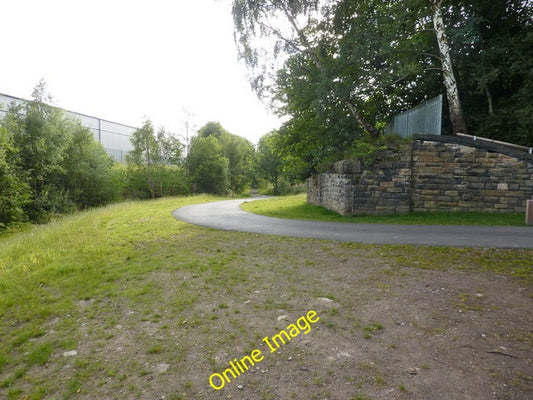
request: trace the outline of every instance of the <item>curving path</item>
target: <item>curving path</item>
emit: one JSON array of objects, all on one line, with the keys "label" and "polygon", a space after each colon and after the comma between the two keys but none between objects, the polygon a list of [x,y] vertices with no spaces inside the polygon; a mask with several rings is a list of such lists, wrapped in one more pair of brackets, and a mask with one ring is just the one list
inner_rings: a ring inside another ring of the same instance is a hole
[{"label": "curving path", "polygon": [[240,204],[251,199],[237,199],[186,206],[173,211],[174,218],[193,224],[217,229],[294,237],[325,239],[339,241],[372,244],[406,244],[463,247],[512,248],[533,248],[533,228],[526,227],[458,226],[429,225],[368,224],[308,221],[273,218],[245,212],[240,208]]}]

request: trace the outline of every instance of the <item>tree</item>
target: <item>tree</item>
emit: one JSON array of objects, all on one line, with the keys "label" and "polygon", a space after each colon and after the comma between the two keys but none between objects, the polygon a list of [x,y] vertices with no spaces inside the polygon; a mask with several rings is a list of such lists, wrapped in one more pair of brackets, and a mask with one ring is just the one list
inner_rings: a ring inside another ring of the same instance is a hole
[{"label": "tree", "polygon": [[159,151],[154,128],[150,120],[145,120],[142,127],[135,130],[130,139],[134,149],[127,154],[126,159],[131,175],[137,175],[146,182],[141,182],[141,187],[146,185],[151,197],[155,199],[157,186],[156,179],[156,170],[159,159]]},{"label": "tree", "polygon": [[50,105],[51,97],[47,92],[45,83],[41,80],[34,90],[34,100],[17,105],[13,104],[9,107],[5,116],[0,122],[0,204],[0,225],[26,220],[34,222],[46,222],[52,215],[72,211],[78,208],[83,208],[103,204],[113,199],[116,193],[113,183],[112,162],[100,144],[94,141],[92,134],[78,122],[65,117],[61,110]]},{"label": "tree", "polygon": [[156,139],[158,144],[159,158],[160,162],[165,165],[173,165],[180,166],[182,162],[184,146],[177,138],[166,132],[164,128],[159,128]]},{"label": "tree", "polygon": [[324,4],[329,3],[316,0],[235,0],[233,4],[233,11],[235,30],[235,36],[240,56],[245,62],[251,72],[251,80],[252,86],[261,97],[265,96],[265,92],[271,92],[275,71],[280,68],[279,60],[296,54],[300,54],[309,59],[320,73],[320,82],[328,93],[348,109],[347,115],[354,119],[360,128],[376,137],[380,133],[365,117],[357,102],[353,98],[352,93],[344,93],[336,91],[336,78],[326,66],[323,59],[324,40],[335,39],[328,35],[326,30],[317,29],[322,15],[327,9]]},{"label": "tree", "polygon": [[[304,179],[312,173],[328,167],[330,163],[350,152],[350,148],[359,140],[366,137],[360,123],[352,117],[351,110],[342,99],[349,98],[352,104],[356,104],[360,114],[365,120],[373,121],[374,129],[378,132],[390,115],[416,104],[427,95],[438,94],[440,87],[434,83],[436,79],[434,60],[421,54],[427,50],[428,39],[424,35],[413,33],[416,22],[420,17],[419,7],[400,7],[394,3],[379,1],[342,1],[331,5],[320,22],[315,24],[315,39],[321,58],[321,71],[309,57],[299,53],[292,55],[278,72],[276,83],[276,97],[284,105],[278,110],[291,118],[280,131],[285,157],[290,156],[299,170],[298,174]],[[417,91],[423,86],[425,90]]]},{"label": "tree", "polygon": [[489,0],[479,0],[475,2],[461,1],[447,9],[447,26],[454,26],[448,33],[458,82],[462,96],[462,102],[469,130],[477,135],[525,145],[533,145],[533,58],[528,54],[533,45],[533,3],[516,0],[495,1]]},{"label": "tree", "polygon": [[65,124],[72,136],[63,161],[63,166],[64,174],[62,180],[62,185],[69,194],[69,197],[75,202],[77,206],[82,208],[93,207],[105,204],[117,198],[118,194],[114,184],[113,161],[105,151],[101,144],[95,141],[92,132],[88,129],[82,126],[78,121],[70,120],[66,120]]},{"label": "tree", "polygon": [[258,145],[257,154],[257,166],[259,175],[273,185],[274,193],[275,195],[279,194],[278,187],[279,179],[283,163],[281,156],[277,147],[277,142],[279,139],[279,134],[277,131],[273,131],[261,138]]},{"label": "tree", "polygon": [[[443,132],[450,134],[469,131],[502,140],[531,145],[533,138],[533,61],[528,52],[533,45],[533,4],[520,0],[481,0],[474,2],[463,0],[337,0],[322,1],[234,1],[234,13],[236,36],[241,55],[249,65],[255,84],[272,95],[279,113],[290,118],[280,129],[280,149],[283,159],[291,159],[293,172],[303,177],[327,167],[331,163],[358,148],[359,141],[377,142],[374,137],[392,116],[444,92],[447,96]],[[277,68],[275,76],[270,72]]]},{"label": "tree", "polygon": [[451,55],[451,52],[447,35],[442,9],[442,4],[443,0],[427,0],[431,7],[432,19],[435,33],[439,49],[442,69],[443,80],[448,102],[453,134],[462,133],[467,133],[467,129],[460,100],[458,87],[454,72]]},{"label": "tree", "polygon": [[230,191],[234,194],[243,192],[251,180],[250,174],[252,170],[252,160],[254,152],[254,147],[248,140],[237,135],[234,135],[225,130],[219,122],[209,122],[198,131],[198,137],[215,137],[221,146],[224,157],[228,160],[229,182]]},{"label": "tree", "polygon": [[147,188],[148,196],[153,198],[163,196],[165,191],[163,183],[169,165],[174,165],[179,166],[181,161],[183,146],[176,138],[167,134],[163,128],[159,128],[157,136],[151,120],[146,120],[141,128],[137,129],[132,135],[131,139],[134,149],[127,156],[127,161],[129,169],[129,175],[132,182],[132,186],[136,192],[135,196],[144,197],[143,193]]},{"label": "tree", "polygon": [[229,163],[227,158],[223,154],[223,150],[221,145],[216,137],[211,135],[206,137],[201,136],[197,136],[192,139],[187,159],[187,163],[194,191],[202,193],[227,194],[229,183]]},{"label": "tree", "polygon": [[20,155],[18,168],[26,173],[27,181],[31,190],[31,201],[26,204],[25,211],[32,221],[46,221],[50,214],[65,212],[73,210],[75,205],[61,185],[61,178],[64,174],[63,163],[64,158],[71,141],[71,133],[65,125],[63,112],[59,109],[49,105],[51,97],[47,91],[45,81],[40,81],[33,93],[33,100],[25,103],[20,106],[11,106],[4,119],[3,124],[13,137],[14,145]]},{"label": "tree", "polygon": [[26,183],[24,174],[17,170],[17,163],[18,153],[14,146],[13,139],[5,128],[0,127],[0,230],[17,223],[22,222],[26,219],[24,209],[30,198],[30,194],[29,187]]}]

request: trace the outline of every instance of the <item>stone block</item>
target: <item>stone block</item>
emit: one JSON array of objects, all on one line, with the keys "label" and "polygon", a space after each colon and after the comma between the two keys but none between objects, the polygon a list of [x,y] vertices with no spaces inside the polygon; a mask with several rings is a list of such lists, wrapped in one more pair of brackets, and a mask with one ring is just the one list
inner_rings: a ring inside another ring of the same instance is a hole
[{"label": "stone block", "polygon": [[494,207],[495,208],[499,210],[502,210],[508,208],[508,205],[507,204],[497,203],[499,204],[495,204]]},{"label": "stone block", "polygon": [[334,163],[334,169],[335,173],[340,174],[356,174],[361,172],[361,162],[358,160],[343,160],[338,162]]}]

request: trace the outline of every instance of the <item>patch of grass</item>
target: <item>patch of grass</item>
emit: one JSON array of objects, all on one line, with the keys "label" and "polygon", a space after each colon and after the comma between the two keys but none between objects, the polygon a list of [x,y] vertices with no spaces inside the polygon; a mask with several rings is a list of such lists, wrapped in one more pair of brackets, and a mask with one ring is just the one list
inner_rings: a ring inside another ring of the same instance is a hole
[{"label": "patch of grass", "polygon": [[371,400],[371,398],[363,394],[356,394],[350,399],[353,400]]},{"label": "patch of grass", "polygon": [[36,346],[33,350],[31,350],[28,356],[28,363],[31,365],[37,365],[41,366],[47,363],[48,360],[53,351],[53,346],[49,343],[45,343]]},{"label": "patch of grass", "polygon": [[379,323],[374,322],[374,323],[362,327],[363,332],[363,338],[368,339],[372,338],[372,333],[374,333],[378,331],[383,329],[383,324]]},{"label": "patch of grass", "polygon": [[524,214],[519,213],[511,213],[507,214],[499,213],[465,212],[441,212],[413,213],[394,215],[372,216],[368,215],[348,216],[342,216],[323,207],[315,206],[307,203],[305,193],[293,196],[279,197],[273,199],[245,202],[240,206],[243,210],[271,217],[290,219],[311,220],[329,222],[368,223],[439,225],[473,225],[496,226],[525,226]]},{"label": "patch of grass", "polygon": [[12,400],[19,399],[21,394],[25,392],[22,389],[18,388],[12,388],[8,390],[7,395],[7,400]]},{"label": "patch of grass", "polygon": [[163,352],[163,346],[160,344],[155,344],[151,346],[150,346],[147,351],[148,354],[159,354]]},{"label": "patch of grass", "polygon": [[341,243],[340,246],[357,251],[374,251],[376,255],[386,257],[393,267],[393,272],[401,274],[407,273],[405,267],[411,267],[425,269],[434,269],[445,270],[452,269],[467,270],[488,271],[512,276],[520,279],[527,283],[533,283],[533,264],[531,260],[533,256],[533,249],[493,249],[471,248],[456,248],[432,246],[398,245],[365,245],[354,243]]},{"label": "patch of grass", "polygon": [[[193,398],[194,390],[204,384],[209,373],[222,370],[228,360],[251,352],[271,330],[278,314],[301,315],[300,305],[309,303],[310,298],[327,297],[340,304],[323,313],[335,320],[325,325],[343,334],[348,301],[334,282],[328,282],[328,274],[335,275],[335,269],[327,270],[329,260],[358,258],[366,267],[379,266],[374,278],[377,283],[386,269],[388,278],[403,272],[423,269],[492,271],[528,281],[531,277],[533,250],[494,250],[404,246],[359,245],[306,239],[283,238],[218,231],[194,226],[175,220],[170,214],[173,209],[189,204],[217,200],[209,195],[117,204],[61,218],[51,223],[0,237],[0,398],[75,398],[78,393],[96,398],[111,397],[119,391],[132,392],[130,397],[142,397],[141,391],[170,398],[173,389],[184,387],[186,398]],[[377,333],[381,323],[368,324],[368,332],[354,322],[353,332]],[[153,370],[158,363],[168,363],[172,367],[162,375]],[[380,370],[372,370],[372,375],[387,382],[393,384]],[[74,349],[78,351],[77,357],[63,357],[62,352]],[[306,274],[321,267],[325,267],[314,277]],[[260,392],[264,379],[254,383]],[[329,378],[321,382],[327,391]],[[356,303],[361,298],[350,293]],[[315,330],[309,340],[317,340]],[[305,257],[296,256],[305,250]],[[171,379],[174,386],[166,384]]]}]

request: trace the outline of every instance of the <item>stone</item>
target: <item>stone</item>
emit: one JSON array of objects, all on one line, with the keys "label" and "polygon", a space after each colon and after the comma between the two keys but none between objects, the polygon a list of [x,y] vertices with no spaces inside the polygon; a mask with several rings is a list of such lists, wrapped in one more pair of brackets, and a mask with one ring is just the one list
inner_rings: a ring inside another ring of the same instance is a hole
[{"label": "stone", "polygon": [[78,354],[76,350],[71,350],[73,351],[68,351],[63,353],[63,356],[66,357],[76,356]]},{"label": "stone", "polygon": [[334,163],[334,172],[338,174],[355,174],[361,172],[361,164],[359,160],[344,160]]},{"label": "stone", "polygon": [[316,299],[324,303],[329,303],[333,302],[333,300],[325,297],[320,297]]},{"label": "stone", "polygon": [[168,369],[170,366],[169,364],[165,363],[161,363],[154,366],[154,370],[158,373],[165,373]]}]

